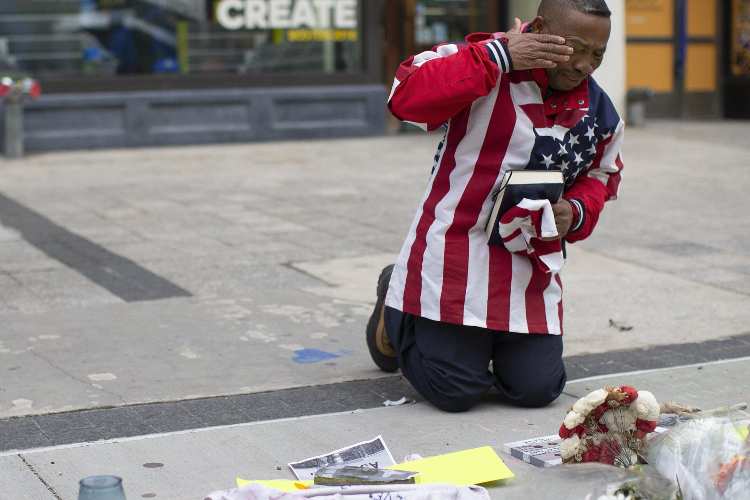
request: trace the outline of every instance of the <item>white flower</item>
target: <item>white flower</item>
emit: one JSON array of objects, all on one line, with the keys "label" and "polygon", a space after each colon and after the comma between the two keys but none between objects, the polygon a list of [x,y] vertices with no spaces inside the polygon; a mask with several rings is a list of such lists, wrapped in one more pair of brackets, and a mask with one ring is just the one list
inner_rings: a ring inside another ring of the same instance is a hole
[{"label": "white flower", "polygon": [[585,419],[585,416],[580,414],[575,411],[570,411],[566,416],[563,423],[567,429],[573,429],[583,423]]},{"label": "white flower", "polygon": [[608,394],[606,390],[602,389],[599,389],[578,400],[573,406],[573,411],[585,416],[587,415],[606,400]]},{"label": "white flower", "polygon": [[638,391],[638,397],[634,403],[635,408],[638,418],[649,421],[657,421],[660,414],[660,408],[656,399],[652,393],[648,391]]},{"label": "white flower", "polygon": [[621,407],[623,406],[611,409],[604,413],[600,420],[600,422],[606,425],[610,432],[624,432],[635,429],[635,425],[637,417],[634,411],[627,407]]},{"label": "white flower", "polygon": [[575,456],[578,452],[579,447],[581,443],[580,438],[576,435],[572,436],[572,437],[562,440],[560,444],[560,450],[562,459],[566,460]]}]

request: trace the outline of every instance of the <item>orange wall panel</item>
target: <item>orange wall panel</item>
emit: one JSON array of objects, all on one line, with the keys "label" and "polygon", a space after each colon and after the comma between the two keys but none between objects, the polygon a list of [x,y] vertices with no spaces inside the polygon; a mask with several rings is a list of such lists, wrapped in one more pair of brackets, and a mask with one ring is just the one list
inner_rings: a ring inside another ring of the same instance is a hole
[{"label": "orange wall panel", "polygon": [[687,27],[689,36],[715,36],[717,24],[717,0],[687,0]]},{"label": "orange wall panel", "polygon": [[685,89],[690,92],[709,92],[716,91],[717,87],[717,49],[714,43],[696,43],[688,45],[686,61]]},{"label": "orange wall panel", "polygon": [[[629,37],[669,37],[673,36],[674,11],[674,0],[626,0],[626,35]],[[704,0],[696,0],[700,2]]]},{"label": "orange wall panel", "polygon": [[648,87],[657,92],[672,92],[674,88],[674,65],[673,44],[669,43],[637,44],[630,43],[627,47],[627,79],[628,89],[639,87]]}]

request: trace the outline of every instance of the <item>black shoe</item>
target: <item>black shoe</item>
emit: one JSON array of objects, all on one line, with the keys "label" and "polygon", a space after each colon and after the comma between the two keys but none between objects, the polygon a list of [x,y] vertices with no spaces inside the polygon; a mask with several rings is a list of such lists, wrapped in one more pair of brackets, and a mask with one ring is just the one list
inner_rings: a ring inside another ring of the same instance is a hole
[{"label": "black shoe", "polygon": [[378,280],[377,289],[377,301],[373,312],[369,319],[366,330],[366,335],[367,345],[371,356],[376,365],[383,371],[388,372],[394,372],[398,370],[398,360],[396,352],[390,342],[385,329],[384,314],[384,303],[394,265],[389,265],[382,270]]}]

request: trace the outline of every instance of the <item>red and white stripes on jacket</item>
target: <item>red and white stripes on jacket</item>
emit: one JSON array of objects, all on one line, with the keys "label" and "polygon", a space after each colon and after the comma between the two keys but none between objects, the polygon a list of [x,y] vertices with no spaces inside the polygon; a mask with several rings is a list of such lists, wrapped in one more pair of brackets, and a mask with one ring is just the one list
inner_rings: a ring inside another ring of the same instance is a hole
[{"label": "red and white stripes on jacket", "polygon": [[[572,201],[577,217],[574,230],[565,238],[569,243],[589,237],[607,200],[616,199],[623,166],[620,153],[624,126],[607,96],[591,78],[574,91],[548,93],[545,70],[506,72],[510,61],[504,44],[489,36],[470,36],[466,45],[447,44],[410,58],[399,67],[388,103],[395,117],[433,131],[447,123],[445,135],[436,157],[437,163],[394,268],[386,301],[388,306],[433,320],[516,333],[562,334],[562,283],[558,273],[545,273],[526,256],[509,253],[503,246],[487,246],[484,227],[491,209],[491,196],[507,169],[548,168],[555,157],[567,180],[564,197]],[[554,143],[558,155],[543,153]]]}]

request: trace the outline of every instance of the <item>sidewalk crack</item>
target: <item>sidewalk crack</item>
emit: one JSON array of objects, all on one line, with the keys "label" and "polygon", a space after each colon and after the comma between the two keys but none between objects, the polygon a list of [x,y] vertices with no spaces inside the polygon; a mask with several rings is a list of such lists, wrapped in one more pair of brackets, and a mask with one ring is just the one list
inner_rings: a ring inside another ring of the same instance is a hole
[{"label": "sidewalk crack", "polygon": [[[49,359],[33,349],[27,350],[34,356],[48,364],[52,368],[60,372],[72,380],[84,385],[87,387],[92,387],[91,383],[85,380],[79,378],[74,375],[63,368],[57,365]],[[121,395],[103,388],[96,388],[101,392],[114,397],[123,404],[127,404],[125,400]]]},{"label": "sidewalk crack", "polygon": [[53,486],[48,483],[38,472],[30,462],[28,462],[22,454],[18,454],[19,459],[21,460],[32,473],[47,489],[53,496],[57,500],[63,500],[61,496],[57,493]]}]

